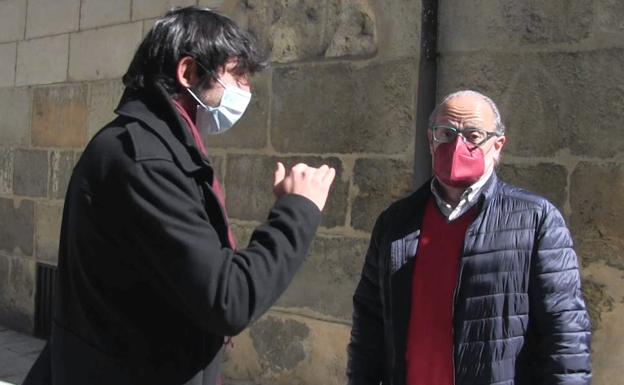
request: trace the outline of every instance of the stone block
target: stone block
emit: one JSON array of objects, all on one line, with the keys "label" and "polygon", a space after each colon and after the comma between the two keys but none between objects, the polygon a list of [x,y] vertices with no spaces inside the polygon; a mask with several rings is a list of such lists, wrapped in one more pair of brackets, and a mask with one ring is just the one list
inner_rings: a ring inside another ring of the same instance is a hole
[{"label": "stone block", "polygon": [[144,38],[145,37],[153,27],[158,19],[156,18],[152,19],[149,19],[143,20],[143,30],[142,34]]},{"label": "stone block", "polygon": [[216,135],[209,135],[205,137],[205,142],[208,149],[213,148],[266,148],[268,140],[268,124],[269,102],[270,98],[269,87],[270,74],[267,72],[256,75],[252,80],[252,99],[250,104],[244,115],[236,125],[224,134]]},{"label": "stone block", "polygon": [[534,165],[510,164],[506,163],[503,154],[503,162],[498,169],[497,172],[500,179],[506,182],[543,196],[547,198],[552,203],[563,213],[565,203],[567,200],[567,177],[568,171],[564,166],[546,163],[541,163]]},{"label": "stone block", "polygon": [[125,88],[120,78],[112,80],[106,80],[94,82],[89,84],[88,112],[87,119],[87,133],[88,139],[92,137],[103,127],[117,116],[114,112],[120,100]]},{"label": "stone block", "polygon": [[371,56],[377,51],[377,23],[373,5],[369,1],[305,0],[294,2],[286,0],[269,1],[265,0],[245,1],[235,12],[234,17],[242,27],[248,30],[257,37],[263,51],[271,53],[271,61],[278,62],[308,61],[325,58]]},{"label": "stone block", "polygon": [[371,231],[376,219],[389,204],[409,194],[412,190],[412,166],[409,162],[391,159],[360,159],[355,162],[354,173],[354,183],[357,193],[352,205],[351,220],[352,227],[359,230]]},{"label": "stone block", "polygon": [[13,189],[14,158],[14,152],[10,149],[4,148],[0,148],[0,195],[12,195]]},{"label": "stone block", "polygon": [[393,154],[410,152],[414,142],[413,93],[415,78],[413,62],[405,61],[394,61],[357,68],[347,64],[333,64],[279,67],[274,70],[271,139],[273,146],[280,152],[329,153],[346,153],[363,152]]},{"label": "stone block", "polygon": [[4,198],[0,198],[0,217],[3,218],[3,223],[8,223],[12,225],[0,227],[0,251],[6,254],[25,256],[33,256],[34,206],[33,201],[27,200],[16,200]]},{"label": "stone block", "polygon": [[31,101],[32,95],[30,89],[21,87],[19,88],[0,88],[0,116],[3,116],[0,120],[0,143],[4,146],[25,146],[29,144],[30,138],[31,110]]},{"label": "stone block", "polygon": [[[88,30],[72,34],[70,40],[69,75],[70,80],[78,81],[119,78],[125,73],[142,38],[142,21],[133,23],[117,25],[94,30]],[[92,47],[98,47],[97,51]]]},{"label": "stone block", "polygon": [[122,23],[130,21],[131,13],[131,0],[110,0],[106,1],[94,0],[83,0],[80,9],[80,29],[84,29]]},{"label": "stone block", "polygon": [[322,314],[347,321],[351,321],[353,294],[358,283],[369,241],[365,239],[358,238],[317,236],[303,265],[286,291],[280,298],[277,305],[292,308],[304,308],[312,310],[315,314]]},{"label": "stone block", "polygon": [[[16,85],[27,85],[56,83],[65,81],[67,76],[68,59],[69,51],[69,35],[66,34],[62,35],[23,41],[18,43]],[[41,60],[44,56],[45,60]]]},{"label": "stone block", "polygon": [[23,39],[26,20],[27,0],[6,0],[4,1],[0,1],[0,42],[15,41]]},{"label": "stone block", "polygon": [[80,15],[80,6],[81,0],[55,0],[54,5],[50,4],[48,0],[28,0],[27,20],[26,31],[26,38],[30,38],[69,32],[77,31],[79,27]]},{"label": "stone block", "polygon": [[554,98],[559,98],[561,131],[567,136],[566,140],[573,155],[603,158],[613,157],[624,152],[624,137],[618,127],[624,118],[624,89],[619,82],[614,80],[624,78],[624,69],[620,64],[624,59],[624,49],[606,49],[602,50],[546,54],[539,55],[541,63],[560,86]]},{"label": "stone block", "polygon": [[49,147],[65,147],[82,148],[86,142],[87,104],[88,88],[86,84],[74,84],[49,87],[36,88],[34,92],[33,105],[32,142],[34,146]]},{"label": "stone block", "polygon": [[46,151],[36,150],[26,150],[22,149],[15,152],[13,183],[13,189],[15,195],[31,197],[46,197],[48,184],[48,156]]},{"label": "stone block", "polygon": [[228,155],[227,160],[225,180],[226,202],[229,215],[234,219],[264,221],[275,200],[273,193],[273,185],[274,171],[278,160],[282,162],[288,170],[296,164],[302,162],[315,167],[327,164],[336,169],[337,175],[325,208],[321,226],[330,227],[343,226],[345,222],[348,192],[348,181],[343,179],[343,170],[339,159],[335,158],[307,157],[282,157],[278,158],[255,155]]},{"label": "stone block", "polygon": [[75,165],[79,158],[78,153],[70,151],[51,151],[49,157],[50,170],[48,192],[48,196],[53,199],[64,199],[71,176]]},{"label": "stone block", "polygon": [[350,333],[350,325],[317,320],[274,312],[269,312],[247,330],[234,339],[234,349],[228,349],[224,363],[224,374],[227,378],[236,380],[235,384],[266,384],[279,385],[312,384],[336,385],[345,383],[346,357],[346,348]]},{"label": "stone block", "polygon": [[[379,10],[377,13],[377,24],[384,27],[378,28],[379,34],[378,51],[376,57],[391,58],[419,57],[421,46],[421,26],[422,2],[417,0],[405,0],[397,2],[391,1],[374,1],[375,5]],[[417,59],[411,59],[417,62]]]},{"label": "stone block", "polygon": [[255,226],[232,223],[231,225],[237,244],[238,248],[246,248],[248,245],[252,234],[255,229]]},{"label": "stone block", "polygon": [[0,44],[0,88],[5,87],[12,87],[15,83],[15,71],[16,59],[17,43],[8,43],[6,44]]},{"label": "stone block", "polygon": [[585,264],[601,260],[612,266],[624,271],[624,256],[622,252],[624,248],[624,230],[621,225],[624,221],[624,206],[618,203],[624,201],[624,164],[610,163],[597,164],[589,162],[580,162],[572,174],[570,190],[570,203],[572,211],[571,223],[574,236],[577,246],[576,250],[582,260]]},{"label": "stone block", "polygon": [[226,4],[226,0],[198,0],[198,5],[202,7],[206,7],[215,10],[221,10],[224,5],[225,2]]},{"label": "stone block", "polygon": [[[0,276],[8,276],[7,287],[0,292],[0,324],[10,328],[15,331],[30,334],[32,333],[34,324],[34,303],[35,281],[35,262],[22,258],[13,258],[0,255]],[[8,273],[1,271],[6,269],[8,264]]]},{"label": "stone block", "polygon": [[486,0],[479,0],[468,3],[441,2],[439,9],[439,51],[444,52],[453,52],[470,50],[511,49],[529,45],[544,45],[560,43],[578,43],[589,36],[593,20],[593,7],[591,2],[580,2],[572,0],[545,2],[538,2],[527,0],[498,2]]},{"label": "stone block", "polygon": [[132,5],[132,20],[153,18],[163,16],[166,12],[175,7],[182,7],[196,4],[197,0],[133,0]]},{"label": "stone block", "polygon": [[36,204],[35,219],[35,231],[36,259],[46,263],[56,265],[58,260],[58,256],[60,233],[62,219],[63,207],[62,203],[47,203],[41,202]]},{"label": "stone block", "polygon": [[618,0],[597,0],[595,3],[595,15],[596,27],[599,31],[620,33],[624,31],[624,19],[620,16],[624,14],[624,3]]}]

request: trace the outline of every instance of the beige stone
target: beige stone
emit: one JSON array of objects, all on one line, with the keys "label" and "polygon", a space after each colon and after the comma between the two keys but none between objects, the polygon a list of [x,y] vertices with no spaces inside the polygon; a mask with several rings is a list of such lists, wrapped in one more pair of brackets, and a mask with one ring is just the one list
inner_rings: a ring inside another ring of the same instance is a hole
[{"label": "beige stone", "polygon": [[[378,57],[388,59],[416,57],[420,54],[421,40],[421,13],[422,1],[418,0],[388,1],[382,0],[375,1],[377,10],[379,28]],[[417,60],[412,59],[416,64]]]},{"label": "beige stone", "polygon": [[0,294],[0,324],[19,332],[28,333],[33,333],[34,316],[35,266],[34,261],[19,257],[15,258],[0,256],[5,261],[0,261],[0,265],[8,259],[8,289]]},{"label": "beige stone", "polygon": [[152,18],[162,16],[173,7],[195,5],[197,0],[133,0],[132,7],[132,19],[134,20]]},{"label": "beige stone", "polygon": [[85,29],[102,26],[116,24],[126,22],[130,20],[131,6],[131,0],[108,0],[104,1],[98,0],[83,0],[81,6],[80,29]]},{"label": "beige stone", "polygon": [[22,39],[24,36],[24,31],[26,20],[26,14],[27,0],[5,0],[0,2],[0,42],[15,41]]},{"label": "beige stone", "polygon": [[30,140],[31,104],[32,93],[28,88],[20,87],[18,88],[0,88],[0,115],[3,119],[0,119],[0,143],[4,146],[24,146],[29,144]]},{"label": "beige stone", "polygon": [[37,260],[56,265],[58,260],[58,252],[62,215],[63,207],[62,203],[49,203],[41,202],[36,204],[35,211],[35,254]]},{"label": "beige stone", "polygon": [[8,43],[6,44],[0,44],[0,88],[13,86],[15,83],[15,73],[16,57],[17,43]]},{"label": "beige stone", "polygon": [[33,109],[32,140],[33,146],[50,147],[65,147],[82,148],[86,142],[87,94],[87,84],[76,84],[74,85],[67,85],[37,88],[34,92]]},{"label": "beige stone", "polygon": [[13,187],[14,153],[11,149],[5,148],[0,147],[0,195],[11,195],[13,191]]},{"label": "beige stone", "polygon": [[69,35],[65,34],[56,36],[23,41],[18,43],[16,85],[29,85],[55,83],[66,81],[67,74],[69,47]]},{"label": "beige stone", "polygon": [[80,9],[80,0],[54,0],[53,6],[48,0],[29,0],[28,4],[26,32],[26,38],[30,38],[75,31],[79,29]]},{"label": "beige stone", "polygon": [[77,81],[120,78],[126,71],[142,38],[142,22],[134,22],[136,23],[118,25],[99,29],[79,32],[71,35],[70,42],[69,79]]},{"label": "beige stone", "polygon": [[106,124],[112,120],[117,116],[114,112],[119,102],[124,89],[121,79],[107,80],[94,82],[89,85],[88,118],[87,117],[88,127],[87,131],[88,139],[92,137]]}]

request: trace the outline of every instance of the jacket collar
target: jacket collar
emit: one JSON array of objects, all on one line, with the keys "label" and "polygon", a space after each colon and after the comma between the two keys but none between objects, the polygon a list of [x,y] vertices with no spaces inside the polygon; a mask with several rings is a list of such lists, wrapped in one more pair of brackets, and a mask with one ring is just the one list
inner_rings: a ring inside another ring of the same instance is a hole
[{"label": "jacket collar", "polygon": [[161,85],[156,84],[139,91],[133,91],[126,89],[115,112],[119,115],[143,122],[146,128],[150,130],[160,138],[170,150],[177,164],[187,173],[193,173],[210,166],[210,161],[199,152],[190,133],[186,128],[185,124],[177,112],[171,98]]}]

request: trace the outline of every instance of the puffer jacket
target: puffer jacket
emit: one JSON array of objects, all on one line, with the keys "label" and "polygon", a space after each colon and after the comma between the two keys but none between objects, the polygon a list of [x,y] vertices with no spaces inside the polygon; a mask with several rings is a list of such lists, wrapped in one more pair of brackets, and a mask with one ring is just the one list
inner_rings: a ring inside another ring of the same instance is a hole
[{"label": "puffer jacket", "polygon": [[[544,198],[503,183],[493,174],[483,189],[478,205],[479,213],[466,232],[462,253],[460,257],[453,316],[454,330],[454,365],[456,385],[494,384],[499,385],[583,385],[591,383],[590,343],[591,335],[590,321],[582,295],[577,258],[572,248],[571,236],[559,211]],[[432,196],[429,182],[410,196],[393,204],[380,215],[374,227],[361,278],[354,296],[354,310],[347,373],[350,385],[387,384],[406,385],[406,339],[411,307],[411,282],[413,274],[415,253],[411,252],[397,259],[397,241],[404,248],[416,237],[420,228],[426,203]]]}]

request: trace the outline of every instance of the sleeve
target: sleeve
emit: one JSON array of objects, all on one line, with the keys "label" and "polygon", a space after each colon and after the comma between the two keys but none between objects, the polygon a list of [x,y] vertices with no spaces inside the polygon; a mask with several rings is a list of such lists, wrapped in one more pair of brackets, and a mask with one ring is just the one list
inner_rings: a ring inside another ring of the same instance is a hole
[{"label": "sleeve", "polygon": [[349,385],[379,385],[384,376],[384,364],[385,360],[383,312],[382,297],[380,281],[380,257],[378,247],[378,239],[381,226],[381,216],[374,226],[361,277],[353,298],[353,322],[350,342],[348,346],[348,356],[347,373]]},{"label": "sleeve", "polygon": [[590,355],[591,325],[585,303],[582,296],[580,274],[576,255],[572,247],[572,240],[563,218],[557,209],[549,205],[538,232],[536,246],[530,277],[530,324],[536,340],[536,357],[538,384],[587,385],[591,383],[591,362]]},{"label": "sleeve", "polygon": [[307,253],[321,219],[321,212],[313,202],[300,195],[286,195],[279,198],[271,209],[267,220],[255,229],[247,248],[235,251],[222,245],[199,198],[197,186],[172,163],[165,161],[137,162],[121,184],[119,209],[126,211],[122,218],[131,218],[120,226],[125,226],[124,235],[131,238],[128,243],[136,246],[137,257],[157,285],[160,293],[198,324],[200,328],[214,334],[233,336],[239,333],[268,309],[288,286]]}]

